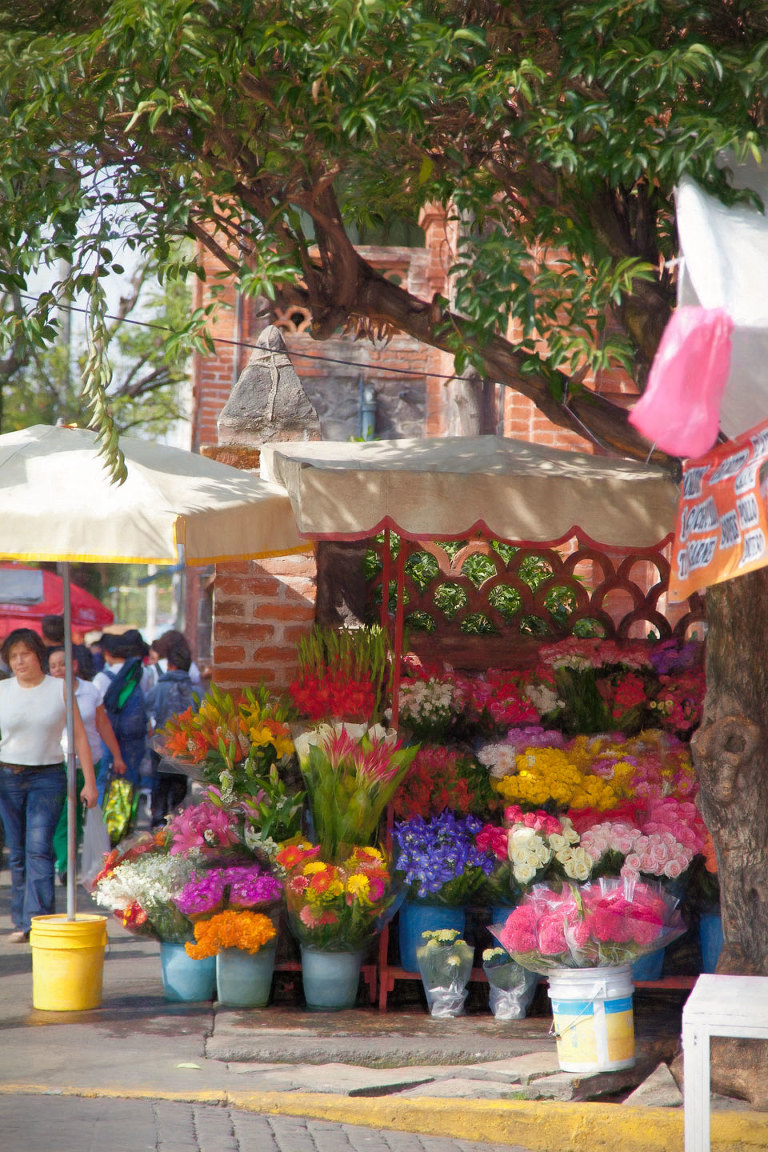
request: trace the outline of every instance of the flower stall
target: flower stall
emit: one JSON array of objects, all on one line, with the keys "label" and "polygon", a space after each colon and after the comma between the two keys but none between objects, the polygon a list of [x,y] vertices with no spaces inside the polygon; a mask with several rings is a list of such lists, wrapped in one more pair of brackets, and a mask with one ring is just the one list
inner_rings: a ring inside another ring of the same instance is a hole
[{"label": "flower stall", "polygon": [[[383,642],[380,628],[335,635],[318,628],[307,645],[288,699],[271,700],[265,687],[234,697],[213,688],[200,707],[170,722],[158,741],[204,788],[202,800],[172,817],[163,830],[111,855],[95,887],[98,901],[118,914],[126,928],[160,940],[166,996],[184,999],[216,994],[224,1005],[260,1007],[268,1001],[278,931],[288,930],[301,957],[287,966],[301,971],[307,1007],[328,1010],[354,1005],[362,970],[372,991],[377,978],[382,1008],[396,979],[426,979],[423,949],[430,940],[428,998],[442,1015],[461,1010],[464,989],[436,978],[437,944],[457,942],[466,929],[468,909],[486,909],[485,924],[501,945],[482,968],[466,967],[467,942],[456,943],[464,981],[487,977],[501,1018],[521,1018],[534,988],[527,974],[576,969],[632,967],[635,982],[654,978],[635,967],[658,956],[683,928],[679,910],[681,883],[709,864],[712,847],[695,803],[696,784],[686,739],[697,722],[703,689],[699,642],[646,641],[641,644],[569,639],[541,646],[537,665],[475,676],[404,661],[400,733],[374,722],[376,709],[388,715],[391,673],[368,698],[369,720],[358,724],[327,714],[349,700],[360,706],[360,691],[348,695],[340,669],[356,667],[349,650],[378,648]],[[210,963],[205,980],[179,991],[183,958]],[[377,939],[381,946],[378,973],[370,955]],[[397,933],[388,941],[388,924],[397,913]]]},{"label": "flower stall", "polygon": [[[369,540],[379,559],[373,578],[381,624],[390,628],[394,647],[391,724],[421,746],[394,808],[426,819],[445,808],[459,814],[487,814],[503,825],[499,813],[517,803],[529,814],[544,805],[550,815],[600,811],[641,798],[692,801],[695,788],[686,742],[697,723],[703,689],[702,644],[689,639],[704,632],[702,602],[697,596],[681,607],[667,605],[668,550],[678,503],[678,488],[661,469],[489,437],[353,444],[272,444],[262,454],[265,474],[288,489],[300,534],[315,539]],[[662,837],[674,834],[662,827],[656,810],[619,813],[631,826],[636,852],[603,854],[602,872],[621,859],[630,871],[638,858],[658,876]],[[496,899],[511,868],[509,859],[489,869],[484,891],[490,905],[520,900],[520,882]],[[667,872],[696,870],[703,825],[697,822],[688,857],[664,840]],[[397,979],[415,976],[393,960],[383,937],[379,965],[381,1008]],[[684,845],[689,810],[666,811]],[[496,850],[504,849],[510,828],[495,833]],[[402,636],[407,627],[409,658],[401,661]],[[586,849],[577,854],[581,874],[587,872]]]},{"label": "flower stall", "polygon": [[[673,484],[652,468],[601,471],[600,461],[563,454],[523,456],[519,489],[491,464],[470,474],[472,498],[463,504],[446,460],[439,479],[428,466],[391,478],[385,470],[358,468],[353,477],[368,495],[350,511],[334,486],[343,467],[313,470],[311,456],[334,445],[292,446],[297,523],[311,536],[358,534],[371,540],[370,583],[381,623],[352,631],[317,629],[299,647],[299,670],[288,699],[273,700],[264,688],[233,697],[217,692],[161,735],[164,754],[177,758],[208,789],[202,816],[175,816],[155,850],[172,857],[181,848],[193,865],[189,876],[174,878],[173,905],[188,922],[183,934],[187,956],[249,950],[236,941],[258,940],[256,953],[270,951],[272,938],[263,922],[253,936],[237,933],[229,874],[258,865],[281,887],[285,913],[280,923],[296,943],[308,1007],[334,1008],[328,989],[349,980],[346,1003],[354,1003],[361,967],[384,1009],[397,979],[425,979],[419,955],[430,941],[429,959],[465,933],[468,909],[486,909],[485,924],[500,943],[469,969],[469,979],[489,981],[502,1018],[520,1018],[531,995],[531,972],[633,967],[630,982],[652,978],[640,969],[680,932],[680,885],[704,867],[708,834],[697,812],[688,738],[698,723],[703,687],[700,603],[693,601],[668,620],[664,600],[668,562],[664,552],[677,502]],[[439,971],[466,967],[467,941],[460,942]],[[111,901],[128,925],[135,912],[127,892]],[[456,544],[425,538],[430,517]],[[377,495],[404,500],[401,516]],[[429,459],[430,447],[419,444],[414,463]],[[389,464],[391,445],[371,445]],[[514,935],[524,916],[536,931]],[[312,507],[316,521],[302,524],[302,510]],[[194,922],[195,908],[210,922],[207,929]],[[423,505],[422,476],[434,500]],[[247,909],[269,918],[268,908]]]}]

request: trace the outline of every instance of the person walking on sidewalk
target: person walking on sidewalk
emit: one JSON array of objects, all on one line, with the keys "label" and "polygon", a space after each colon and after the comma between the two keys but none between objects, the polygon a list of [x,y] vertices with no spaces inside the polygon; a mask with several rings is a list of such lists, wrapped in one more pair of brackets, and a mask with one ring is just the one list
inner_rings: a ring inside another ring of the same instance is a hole
[{"label": "person walking on sidewalk", "polygon": [[[54,913],[54,872],[53,835],[66,798],[66,773],[62,759],[61,736],[66,724],[65,685],[42,671],[46,651],[40,638],[32,629],[13,629],[0,649],[0,655],[11,670],[12,677],[0,683],[0,813],[8,846],[11,881],[11,916],[15,929],[8,938],[13,943],[28,940],[32,917]],[[74,741],[85,779],[80,798],[90,808],[97,803],[97,790],[91,751],[76,701],[74,707]]]},{"label": "person walking on sidewalk", "polygon": [[[103,694],[95,684],[79,677],[79,660],[73,655],[74,693],[86,733],[97,778],[102,750],[102,741],[112,756],[114,770],[119,774],[124,774],[125,767],[118,743],[103,704]],[[67,812],[63,809],[57,825],[53,840],[56,873],[62,883],[66,883],[68,831]],[[56,679],[64,680],[65,676],[65,653],[63,647],[48,647],[48,673]],[[84,820],[82,808],[78,805],[77,818],[77,837],[79,846],[82,838]],[[77,788],[82,788],[84,784],[84,774],[78,762],[77,777]],[[67,750],[65,728],[62,738],[62,747],[65,754]]]},{"label": "person walking on sidewalk", "polygon": [[[162,728],[170,718],[196,706],[192,683],[189,675],[190,653],[186,644],[174,644],[167,651],[167,671],[161,673],[155,687],[147,697],[147,707],[151,721],[155,730]],[[179,772],[169,770],[169,764],[153,749],[151,755],[153,762],[152,817],[152,828],[163,825],[166,815],[183,803],[187,790],[187,777]]]},{"label": "person walking on sidewalk", "polygon": [[103,803],[105,794],[112,776],[116,775],[128,781],[134,791],[140,787],[141,765],[147,750],[147,716],[143,686],[145,671],[143,659],[149,650],[137,629],[133,629],[121,635],[103,634],[101,644],[106,663],[105,668],[95,676],[93,682],[102,693],[105,709],[120,749],[123,767],[113,763],[112,751],[105,747],[101,760],[98,778],[99,802]]}]

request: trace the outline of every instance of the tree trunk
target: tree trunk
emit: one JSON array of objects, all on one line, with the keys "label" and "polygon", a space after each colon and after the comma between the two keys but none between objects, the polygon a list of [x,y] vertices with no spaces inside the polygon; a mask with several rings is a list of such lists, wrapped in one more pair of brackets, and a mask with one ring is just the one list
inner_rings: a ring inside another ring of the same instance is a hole
[{"label": "tree trunk", "polygon": [[768,753],[768,568],[712,586],[707,593],[707,690],[702,723],[691,744],[699,776],[701,811],[712,835],[717,855],[725,943],[719,971],[768,975],[768,807],[764,796]]},{"label": "tree trunk", "polygon": [[[716,848],[725,944],[717,967],[720,973],[768,975],[768,804],[765,796],[768,753],[768,568],[715,585],[707,591],[707,690],[701,727],[691,740],[700,785],[699,803]],[[768,1045],[761,1041],[717,1040],[712,1045],[712,1087],[721,1093],[742,1096],[759,1107],[768,1107]]]}]

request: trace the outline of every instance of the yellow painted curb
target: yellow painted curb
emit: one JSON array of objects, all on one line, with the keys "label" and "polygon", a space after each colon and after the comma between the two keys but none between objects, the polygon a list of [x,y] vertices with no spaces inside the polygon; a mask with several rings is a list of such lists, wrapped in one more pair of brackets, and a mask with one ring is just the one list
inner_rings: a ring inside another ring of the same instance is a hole
[{"label": "yellow painted curb", "polygon": [[[62,1095],[89,1098],[129,1099],[224,1105],[255,1113],[300,1117],[477,1142],[521,1145],[536,1152],[684,1152],[683,1109],[637,1108],[614,1104],[423,1098],[412,1099],[355,1097],[317,1093],[204,1091],[168,1092],[151,1089],[98,1089],[54,1088],[44,1084],[0,1084],[1,1095]],[[768,1114],[743,1110],[711,1113],[711,1152],[768,1152]]]}]

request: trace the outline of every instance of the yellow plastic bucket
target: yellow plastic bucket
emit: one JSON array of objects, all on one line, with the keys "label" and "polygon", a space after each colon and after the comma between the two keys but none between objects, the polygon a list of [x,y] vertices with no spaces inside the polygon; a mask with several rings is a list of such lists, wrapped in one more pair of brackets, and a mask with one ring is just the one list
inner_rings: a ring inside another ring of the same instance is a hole
[{"label": "yellow plastic bucket", "polygon": [[78,914],[74,920],[68,920],[64,914],[32,917],[30,935],[33,963],[33,1008],[51,1011],[76,1011],[97,1008],[101,1005],[104,955],[107,942],[106,917],[94,914]]},{"label": "yellow plastic bucket", "polygon": [[601,1072],[632,1067],[635,1062],[635,1042],[633,1012],[633,986],[630,964],[613,967],[553,970],[549,975],[549,994],[552,1005],[559,1063],[562,1070],[577,1073]]}]

